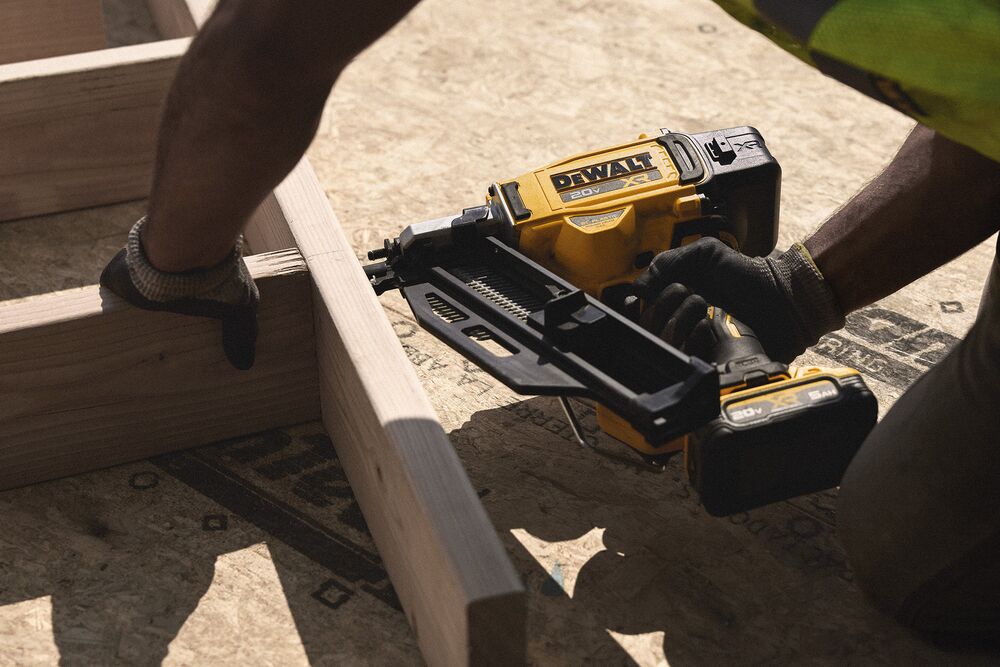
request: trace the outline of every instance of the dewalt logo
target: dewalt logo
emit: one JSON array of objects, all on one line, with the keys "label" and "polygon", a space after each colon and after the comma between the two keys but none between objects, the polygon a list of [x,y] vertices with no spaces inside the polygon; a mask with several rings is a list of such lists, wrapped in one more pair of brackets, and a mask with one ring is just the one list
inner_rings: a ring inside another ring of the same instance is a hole
[{"label": "dewalt logo", "polygon": [[558,192],[573,188],[650,170],[655,168],[650,153],[646,152],[618,159],[587,166],[573,171],[556,174],[551,176],[551,181]]}]

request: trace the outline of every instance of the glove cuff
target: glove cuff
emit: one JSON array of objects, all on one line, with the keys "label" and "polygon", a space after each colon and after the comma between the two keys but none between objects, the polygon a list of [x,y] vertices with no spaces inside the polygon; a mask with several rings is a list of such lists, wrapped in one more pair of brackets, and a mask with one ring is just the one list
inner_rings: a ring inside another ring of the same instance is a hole
[{"label": "glove cuff", "polygon": [[126,246],[126,263],[131,280],[139,293],[148,300],[161,303],[185,299],[200,299],[240,305],[249,303],[256,298],[257,290],[242,259],[243,245],[242,236],[238,238],[230,255],[217,265],[206,269],[174,273],[160,271],[152,266],[145,254],[141,241],[141,231],[147,220],[144,216],[130,230]]},{"label": "glove cuff", "polygon": [[813,345],[826,333],[842,328],[845,323],[845,315],[831,288],[808,251],[802,243],[795,243],[786,251],[773,260],[775,269],[782,278],[781,282],[797,315],[804,339],[804,348]]}]

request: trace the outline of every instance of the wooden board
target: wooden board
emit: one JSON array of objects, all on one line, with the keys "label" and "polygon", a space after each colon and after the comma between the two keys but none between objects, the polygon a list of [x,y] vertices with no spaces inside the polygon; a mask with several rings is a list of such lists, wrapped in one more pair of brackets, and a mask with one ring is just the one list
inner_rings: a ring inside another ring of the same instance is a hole
[{"label": "wooden board", "polygon": [[244,232],[244,236],[251,252],[264,252],[296,247],[296,242],[285,220],[284,215],[275,195],[271,193],[258,208],[253,215]]},{"label": "wooden board", "polygon": [[1,0],[0,5],[0,31],[0,64],[16,62],[103,49],[106,45],[102,13],[101,0]]},{"label": "wooden board", "polygon": [[272,224],[289,227],[309,267],[313,280],[323,422],[332,440],[425,658],[430,664],[522,664],[525,659],[525,596],[522,584],[421,387],[306,159],[274,192],[283,219],[272,219]]},{"label": "wooden board", "polygon": [[0,221],[146,197],[148,191],[160,108],[179,60],[189,40],[180,39],[0,66]]},{"label": "wooden board", "polygon": [[309,277],[301,257],[295,250],[249,257],[248,265],[260,288],[262,300],[257,359],[252,371],[242,372],[231,369],[222,352],[220,323],[211,320],[137,310],[97,285],[0,303],[0,490],[139,459],[185,447],[315,418],[319,411]]},{"label": "wooden board", "polygon": [[[315,288],[315,317],[323,420],[425,658],[430,664],[522,664],[526,657],[526,613],[524,588],[401,348],[307,160],[303,160],[252,218],[246,233],[253,250],[274,250],[294,241],[306,260]],[[161,7],[153,16],[171,15],[171,23],[159,25],[162,32],[204,21],[197,14],[206,3],[192,1],[194,17],[190,24],[170,12]]]}]

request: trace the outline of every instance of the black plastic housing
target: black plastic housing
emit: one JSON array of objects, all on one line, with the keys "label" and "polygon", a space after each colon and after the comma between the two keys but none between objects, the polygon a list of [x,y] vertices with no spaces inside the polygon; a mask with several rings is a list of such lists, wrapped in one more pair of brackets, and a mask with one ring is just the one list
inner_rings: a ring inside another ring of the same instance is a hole
[{"label": "black plastic housing", "polygon": [[688,449],[688,472],[690,481],[707,511],[714,516],[727,516],[775,502],[837,486],[854,455],[877,421],[877,400],[859,375],[842,379],[839,383],[840,395],[837,401],[813,406],[767,423],[739,427],[722,416],[691,434]]},{"label": "black plastic housing", "polygon": [[[774,249],[777,240],[780,200],[781,167],[768,150],[761,134],[754,127],[743,126],[688,135],[668,133],[656,140],[666,149],[678,170],[681,183],[690,182],[696,184],[696,191],[706,197],[708,206],[703,208],[703,215],[719,221],[721,231],[727,231],[737,240],[740,252],[753,256],[766,255]],[[713,234],[705,226],[705,219],[676,225],[674,247],[688,234]]]},{"label": "black plastic housing", "polygon": [[400,287],[419,324],[515,391],[528,394],[584,396],[594,398],[628,420],[651,444],[658,445],[691,431],[720,413],[718,371],[713,364],[688,356],[648,332],[636,324],[491,236],[465,244],[459,252],[442,254],[433,262],[407,268],[403,260],[395,268]]}]

